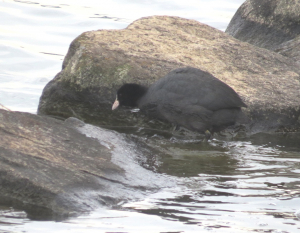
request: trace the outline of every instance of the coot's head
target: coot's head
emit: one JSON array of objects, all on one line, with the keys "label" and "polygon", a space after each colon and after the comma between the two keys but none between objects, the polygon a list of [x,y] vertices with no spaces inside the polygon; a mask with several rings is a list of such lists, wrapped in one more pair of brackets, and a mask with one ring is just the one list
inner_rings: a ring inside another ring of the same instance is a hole
[{"label": "coot's head", "polygon": [[118,89],[115,102],[114,103],[112,106],[112,110],[116,109],[119,106],[138,107],[138,102],[145,93],[146,93],[147,89],[147,88],[138,84],[134,84],[130,83],[129,84],[125,84]]}]

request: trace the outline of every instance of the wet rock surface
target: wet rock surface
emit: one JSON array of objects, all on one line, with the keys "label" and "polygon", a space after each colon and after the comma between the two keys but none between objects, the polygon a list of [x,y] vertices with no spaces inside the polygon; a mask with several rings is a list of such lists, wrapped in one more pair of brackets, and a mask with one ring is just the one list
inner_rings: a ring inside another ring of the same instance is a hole
[{"label": "wet rock surface", "polygon": [[[166,180],[153,174],[136,163],[131,162],[137,157],[137,150],[134,146],[130,146],[130,141],[120,134],[115,132],[88,125],[74,118],[67,119],[65,122],[43,116],[39,116],[27,113],[11,112],[0,110],[0,195],[1,203],[25,209],[32,218],[42,218],[59,219],[65,217],[92,210],[100,206],[115,206],[121,201],[131,200],[143,196],[144,189],[152,190],[162,187]],[[147,153],[139,152],[145,156]]]},{"label": "wet rock surface", "polygon": [[65,118],[74,116],[84,121],[100,125],[155,127],[160,128],[157,124],[138,113],[131,113],[128,109],[111,112],[111,106],[115,98],[116,90],[124,83],[138,83],[148,86],[175,68],[190,66],[198,68],[209,72],[230,86],[238,93],[248,106],[240,123],[245,124],[247,133],[283,131],[299,131],[299,105],[300,97],[299,90],[300,84],[299,67],[293,60],[273,52],[265,50],[237,40],[223,32],[199,22],[178,17],[156,16],[138,19],[123,30],[103,30],[86,32],[82,34],[73,41],[63,63],[63,70],[51,81],[46,86],[41,97],[38,110],[39,114],[53,115]]}]

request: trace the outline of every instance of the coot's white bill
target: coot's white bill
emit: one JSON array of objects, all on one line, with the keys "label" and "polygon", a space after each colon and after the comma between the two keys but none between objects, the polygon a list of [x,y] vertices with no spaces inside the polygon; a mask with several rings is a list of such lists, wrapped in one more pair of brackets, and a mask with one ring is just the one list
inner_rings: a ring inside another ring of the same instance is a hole
[{"label": "coot's white bill", "polygon": [[112,110],[114,110],[119,106],[119,102],[117,98],[116,99],[113,105],[112,106]]}]

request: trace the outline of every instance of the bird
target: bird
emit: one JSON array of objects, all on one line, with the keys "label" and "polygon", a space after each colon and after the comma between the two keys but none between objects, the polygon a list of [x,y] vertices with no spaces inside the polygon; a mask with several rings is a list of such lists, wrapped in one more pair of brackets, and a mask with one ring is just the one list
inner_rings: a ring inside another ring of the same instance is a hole
[{"label": "bird", "polygon": [[117,91],[116,98],[112,106],[112,110],[116,110],[119,106],[138,107],[140,111],[149,117],[169,122],[177,126],[183,127],[189,130],[204,134],[208,141],[215,132],[219,132],[227,127],[235,124],[242,107],[247,107],[237,93],[229,86],[209,73],[197,68],[189,67],[184,67],[173,70],[164,77],[157,81],[149,87],[134,83],[124,83]]}]

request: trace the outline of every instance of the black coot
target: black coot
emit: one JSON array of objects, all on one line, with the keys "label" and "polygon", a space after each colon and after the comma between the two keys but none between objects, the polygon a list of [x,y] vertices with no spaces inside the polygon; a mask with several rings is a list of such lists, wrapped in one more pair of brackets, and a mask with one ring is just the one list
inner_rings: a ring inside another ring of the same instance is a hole
[{"label": "black coot", "polygon": [[179,126],[182,126],[190,130],[207,134],[207,132],[217,132],[224,129],[229,126],[235,124],[237,117],[241,110],[241,107],[247,107],[233,89],[215,77],[208,73],[196,68],[187,67],[173,70],[164,77],[156,82],[148,88],[137,84],[124,84],[117,92],[117,96],[111,110],[113,110],[120,106],[138,107],[144,113],[150,117],[152,117],[167,121]]}]

